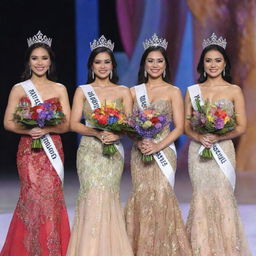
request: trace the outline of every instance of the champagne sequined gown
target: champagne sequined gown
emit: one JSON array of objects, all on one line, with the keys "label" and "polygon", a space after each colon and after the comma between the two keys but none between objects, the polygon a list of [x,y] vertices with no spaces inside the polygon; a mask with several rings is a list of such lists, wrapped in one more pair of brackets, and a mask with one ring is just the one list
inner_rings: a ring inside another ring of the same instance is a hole
[{"label": "champagne sequined gown", "polygon": [[[123,171],[124,162],[122,157],[118,151],[111,157],[102,156],[102,145],[101,141],[94,137],[90,136],[83,136],[80,143],[77,153],[77,168],[80,184],[80,189],[78,197],[76,213],[67,255],[70,256],[133,256],[125,228],[125,223],[119,197],[120,183],[121,176]],[[87,100],[84,105],[84,113],[92,112]]]},{"label": "champagne sequined gown", "polygon": [[[134,143],[131,154],[131,168],[133,187],[132,194],[127,204],[126,211],[126,223],[128,235],[131,242],[135,256],[191,256],[191,247],[188,241],[187,235],[177,200],[175,195],[173,189],[159,167],[155,160],[148,164],[143,163],[141,159],[141,153]],[[171,117],[171,106],[168,101],[160,100],[151,105],[159,112],[167,114]],[[165,147],[164,152],[174,170],[176,170],[176,156],[173,150]],[[167,136],[169,132],[169,127],[165,127],[160,134],[160,140]],[[137,108],[136,102],[133,107]]]},{"label": "champagne sequined gown", "polygon": [[[208,160],[202,160],[198,153],[201,144],[192,141],[189,148],[189,173],[193,188],[193,193],[187,225],[187,229],[192,246],[193,256],[246,256],[251,255],[248,248],[236,203],[232,186],[214,159]],[[233,144],[231,140],[220,141],[219,144],[227,156],[235,168],[235,152]],[[228,100],[225,99],[215,102],[220,104],[232,114],[233,112],[233,103]]]}]

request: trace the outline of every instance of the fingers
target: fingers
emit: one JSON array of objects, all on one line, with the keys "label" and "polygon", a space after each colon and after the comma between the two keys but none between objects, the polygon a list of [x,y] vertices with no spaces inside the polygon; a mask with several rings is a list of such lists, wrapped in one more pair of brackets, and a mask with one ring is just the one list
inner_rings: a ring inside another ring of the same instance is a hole
[{"label": "fingers", "polygon": [[100,137],[101,142],[105,144],[111,144],[118,140],[119,140],[119,136],[115,134],[107,132],[107,133],[104,131],[105,132],[101,132]]}]

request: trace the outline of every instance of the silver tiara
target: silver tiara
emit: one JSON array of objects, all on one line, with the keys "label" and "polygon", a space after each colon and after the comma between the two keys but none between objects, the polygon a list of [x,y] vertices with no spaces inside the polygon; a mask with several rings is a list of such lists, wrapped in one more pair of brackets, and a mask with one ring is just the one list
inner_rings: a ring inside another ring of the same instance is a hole
[{"label": "silver tiara", "polygon": [[154,47],[158,46],[162,47],[166,50],[168,45],[168,41],[167,43],[166,39],[160,38],[154,33],[151,39],[146,39],[143,43],[144,50],[145,50],[150,47],[154,46]]},{"label": "silver tiara", "polygon": [[111,40],[107,40],[103,34],[97,41],[96,39],[91,43],[90,44],[91,51],[92,51],[97,48],[101,47],[105,47],[111,50],[112,52],[114,48],[114,43],[111,42]]},{"label": "silver tiara", "polygon": [[226,47],[226,43],[227,45],[226,39],[224,39],[221,37],[220,36],[218,40],[217,37],[215,33],[211,33],[213,34],[210,36],[211,37],[205,40],[204,38],[202,45],[203,49],[210,45],[218,45],[223,48],[225,49]]},{"label": "silver tiara", "polygon": [[40,30],[39,29],[38,33],[31,38],[29,38],[27,39],[28,47],[30,47],[32,45],[36,43],[43,43],[49,46],[50,47],[51,47],[52,39],[53,38],[47,38],[47,36],[42,34]]}]

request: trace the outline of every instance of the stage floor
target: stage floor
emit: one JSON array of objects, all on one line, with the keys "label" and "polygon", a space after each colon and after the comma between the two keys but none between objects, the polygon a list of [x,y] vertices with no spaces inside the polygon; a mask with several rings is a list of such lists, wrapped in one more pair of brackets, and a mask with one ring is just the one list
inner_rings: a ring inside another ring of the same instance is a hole
[{"label": "stage floor", "polygon": [[[239,209],[247,238],[254,256],[256,256],[256,181],[256,172],[244,172],[237,174],[236,198],[239,205]],[[10,175],[5,170],[4,174],[2,171],[0,178],[0,248],[2,248],[13,212],[18,198],[19,190],[19,181],[17,175]],[[180,203],[180,206],[183,214],[184,220],[186,220],[189,208],[189,202],[191,198],[191,194],[192,190],[187,173],[178,172],[176,176],[175,192]],[[71,223],[73,222],[74,212],[76,201],[76,197],[79,187],[79,182],[75,170],[67,170],[65,177],[65,184],[64,189],[66,202]],[[121,186],[121,199],[123,206],[128,199],[131,189],[131,178],[129,173],[125,172],[122,179]]]}]

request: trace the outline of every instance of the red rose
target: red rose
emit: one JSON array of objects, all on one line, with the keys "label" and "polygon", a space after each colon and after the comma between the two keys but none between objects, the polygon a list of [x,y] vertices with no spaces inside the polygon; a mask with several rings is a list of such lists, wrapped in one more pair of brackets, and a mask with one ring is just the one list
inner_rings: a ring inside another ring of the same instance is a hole
[{"label": "red rose", "polygon": [[98,118],[98,123],[102,125],[106,125],[108,120],[109,119],[105,116],[100,116],[99,120]]},{"label": "red rose", "polygon": [[158,117],[153,117],[149,120],[154,124],[155,124],[159,122],[159,121]]},{"label": "red rose", "polygon": [[215,113],[216,116],[220,118],[225,119],[226,115],[227,116],[226,112],[221,109],[218,109]]}]

